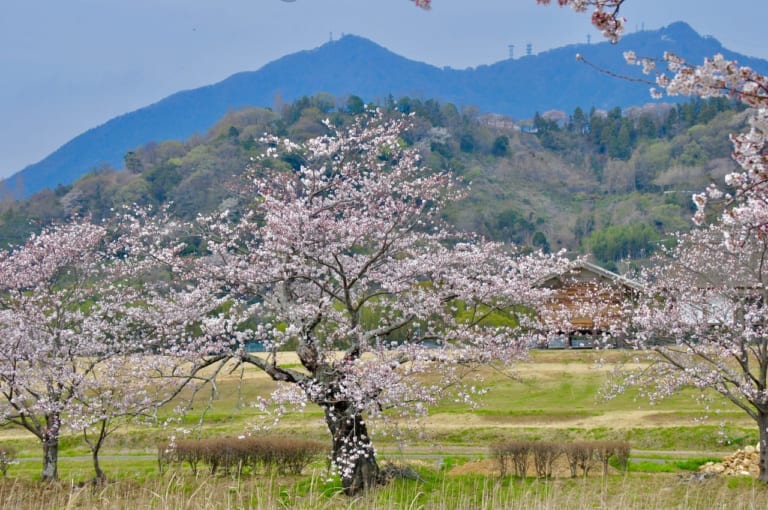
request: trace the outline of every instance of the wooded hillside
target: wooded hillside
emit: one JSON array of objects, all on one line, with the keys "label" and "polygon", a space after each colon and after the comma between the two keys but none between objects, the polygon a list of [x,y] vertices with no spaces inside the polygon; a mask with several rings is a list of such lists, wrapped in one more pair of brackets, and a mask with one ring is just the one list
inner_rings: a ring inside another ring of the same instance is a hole
[{"label": "wooded hillside", "polygon": [[[454,104],[389,97],[379,108],[413,114],[414,127],[403,142],[418,146],[427,165],[435,169],[450,169],[470,184],[468,197],[445,213],[448,220],[469,231],[477,231],[493,239],[516,242],[540,249],[592,253],[599,262],[617,270],[615,262],[630,257],[634,259],[646,257],[669,231],[688,230],[693,209],[689,197],[734,168],[727,133],[739,130],[745,120],[740,108],[723,99],[605,111],[577,108],[572,112],[552,111],[537,113],[531,122],[519,123],[499,115],[480,115],[474,107],[459,110]],[[323,118],[341,126],[369,107],[356,95],[340,101],[329,94],[317,94],[284,106],[279,112],[268,109],[246,109],[229,113],[204,135],[181,141],[149,143],[125,154],[122,172],[106,165],[68,186],[41,192],[24,201],[5,200],[0,206],[0,245],[15,244],[43,225],[75,215],[108,216],[112,210],[133,203],[158,206],[171,202],[174,213],[186,218],[217,209],[237,210],[239,179],[252,158],[257,157],[256,139],[266,132],[299,140],[324,133]],[[270,163],[287,171],[298,168],[302,161],[287,156]]]}]

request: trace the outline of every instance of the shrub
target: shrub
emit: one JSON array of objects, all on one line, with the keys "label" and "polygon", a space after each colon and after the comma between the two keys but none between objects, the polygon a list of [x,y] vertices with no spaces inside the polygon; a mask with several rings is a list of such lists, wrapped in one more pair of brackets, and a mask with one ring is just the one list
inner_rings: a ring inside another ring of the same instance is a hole
[{"label": "shrub", "polygon": [[[615,463],[615,467],[623,471],[626,471],[629,463],[630,447],[629,443],[625,441],[614,441],[612,444],[612,454],[606,462],[611,459],[613,459]],[[604,468],[604,474],[607,470],[607,464]]]},{"label": "shrub", "polygon": [[527,475],[528,460],[532,443],[528,441],[509,441],[511,442],[496,443],[491,447],[492,451],[492,456],[496,458],[499,466],[502,477],[506,475],[510,466],[513,467],[515,476],[523,478]]},{"label": "shrub", "polygon": [[595,442],[582,441],[571,443],[566,445],[564,449],[572,477],[576,477],[580,468],[583,476],[587,476],[594,463]]},{"label": "shrub", "polygon": [[599,463],[602,467],[602,474],[607,475],[609,464],[621,470],[627,470],[630,451],[629,443],[625,441],[580,441],[562,444],[548,441],[507,441],[492,444],[490,449],[492,458],[496,460],[501,476],[505,476],[513,469],[514,475],[523,478],[527,475],[528,464],[532,455],[537,477],[544,478],[552,476],[555,463],[564,454],[572,477],[580,475],[588,477],[589,471]]},{"label": "shrub", "polygon": [[10,465],[18,463],[16,450],[10,447],[6,446],[0,446],[0,472],[4,478]]},{"label": "shrub", "polygon": [[560,457],[563,452],[561,445],[550,442],[536,442],[532,449],[534,460],[534,464],[537,476],[543,478],[547,478],[552,476],[554,462]]},{"label": "shrub", "polygon": [[198,471],[198,464],[202,463],[208,466],[212,475],[222,470],[226,475],[234,470],[239,477],[245,467],[255,472],[261,468],[265,472],[270,472],[274,469],[281,474],[287,473],[298,474],[326,448],[321,442],[300,439],[273,437],[271,438],[227,438],[192,440],[181,440],[170,443],[164,443],[158,446],[158,461],[161,472],[171,463],[180,464],[187,462],[195,475]]}]

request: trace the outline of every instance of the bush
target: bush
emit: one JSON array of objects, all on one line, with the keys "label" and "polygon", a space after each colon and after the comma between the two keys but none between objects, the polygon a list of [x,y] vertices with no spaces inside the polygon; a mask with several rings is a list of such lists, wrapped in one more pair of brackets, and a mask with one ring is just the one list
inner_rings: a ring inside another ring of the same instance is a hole
[{"label": "bush", "polygon": [[234,470],[239,477],[245,467],[254,472],[260,469],[266,472],[276,471],[281,474],[289,473],[298,474],[326,448],[321,442],[289,438],[274,437],[272,438],[230,438],[191,440],[181,440],[170,443],[164,443],[158,446],[158,461],[161,473],[171,464],[182,464],[186,462],[195,475],[198,471],[198,465],[202,463],[208,466],[212,475],[221,470],[227,475]]},{"label": "bush", "polygon": [[583,476],[587,476],[589,471],[594,466],[595,450],[595,442],[585,441],[580,441],[565,445],[564,452],[569,466],[570,472],[572,477],[576,477],[580,468]]},{"label": "bush", "polygon": [[7,473],[9,466],[18,463],[16,450],[10,447],[6,446],[0,446],[0,472],[4,478]]},{"label": "bush", "polygon": [[515,476],[522,478],[526,477],[527,473],[528,459],[532,443],[527,441],[514,441],[510,442],[498,443],[492,445],[492,454],[497,460],[502,477],[506,476],[509,467],[513,467]]},{"label": "bush", "polygon": [[561,444],[547,441],[510,441],[492,444],[491,449],[491,456],[496,460],[502,477],[506,476],[512,467],[516,477],[526,477],[529,460],[532,455],[537,478],[552,477],[555,462],[564,454],[572,477],[576,477],[580,472],[582,476],[587,476],[590,470],[599,463],[602,467],[602,474],[606,475],[608,471],[608,465],[612,465],[618,469],[627,470],[630,450],[629,443],[622,441],[581,441]]},{"label": "bush", "polygon": [[554,462],[560,457],[563,452],[561,445],[550,442],[536,442],[532,448],[534,459],[534,464],[537,476],[541,478],[548,478],[552,476]]}]

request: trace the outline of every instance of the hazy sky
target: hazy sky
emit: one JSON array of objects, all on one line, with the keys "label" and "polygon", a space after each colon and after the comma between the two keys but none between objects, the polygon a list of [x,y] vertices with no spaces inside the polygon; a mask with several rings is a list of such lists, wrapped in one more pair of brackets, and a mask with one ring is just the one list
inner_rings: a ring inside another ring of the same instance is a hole
[{"label": "hazy sky", "polygon": [[[237,72],[256,69],[284,55],[318,46],[345,33],[364,36],[400,55],[434,65],[463,68],[492,63],[507,58],[510,44],[515,46],[515,56],[523,55],[527,42],[532,44],[534,53],[571,43],[601,40],[599,34],[590,27],[588,16],[554,6],[541,7],[533,0],[433,0],[433,9],[425,13],[406,0],[119,0],[2,0],[0,7],[0,179],[43,158],[75,136],[118,115],[143,107],[178,91],[218,82]],[[744,54],[768,59],[766,39],[768,0],[628,0],[623,11],[629,30],[658,28],[682,19],[703,35],[713,35],[728,48]]]}]

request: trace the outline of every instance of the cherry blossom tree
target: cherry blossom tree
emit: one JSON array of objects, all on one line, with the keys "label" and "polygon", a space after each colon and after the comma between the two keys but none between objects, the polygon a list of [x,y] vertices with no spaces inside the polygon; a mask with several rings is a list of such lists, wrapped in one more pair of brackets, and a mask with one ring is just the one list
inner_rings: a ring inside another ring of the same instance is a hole
[{"label": "cherry blossom tree", "polygon": [[[650,93],[655,97],[686,95],[704,98],[723,96],[731,97],[749,106],[748,131],[732,135],[733,157],[741,169],[726,176],[724,185],[711,185],[706,191],[692,196],[698,210],[694,218],[699,228],[678,237],[676,247],[662,252],[654,261],[655,265],[645,273],[644,298],[635,313],[636,336],[628,339],[636,348],[649,353],[647,369],[633,373],[622,372],[611,393],[622,391],[630,384],[635,384],[652,399],[661,398],[687,387],[717,391],[755,420],[760,436],[760,479],[768,482],[768,350],[765,260],[768,237],[768,77],[718,54],[697,65],[669,52],[659,59],[642,57],[629,50],[624,56],[629,64],[641,66],[655,86]],[[592,7],[592,23],[613,43],[621,36],[625,20],[618,16],[624,0],[558,0],[558,4],[583,13]],[[723,206],[719,217],[706,214],[713,200]],[[536,0],[541,4],[550,4],[551,0]]]},{"label": "cherry blossom tree", "polygon": [[[103,352],[94,369],[80,372],[83,382],[79,388],[73,389],[73,397],[62,408],[62,429],[80,434],[91,451],[95,484],[106,481],[107,477],[100,464],[99,455],[107,439],[128,422],[148,426],[158,424],[156,413],[161,406],[171,400],[178,392],[169,388],[168,380],[161,375],[171,372],[170,367],[177,365],[172,358],[144,354],[144,353]],[[177,381],[173,387],[180,388],[181,384]]]},{"label": "cherry blossom tree", "polygon": [[[667,251],[647,274],[646,300],[637,312],[635,324],[639,329],[634,346],[652,350],[651,367],[624,380],[646,389],[651,398],[665,396],[688,386],[717,391],[755,420],[759,430],[760,452],[760,479],[768,482],[768,348],[765,259],[768,228],[768,77],[718,54],[706,59],[703,64],[695,65],[672,53],[667,53],[660,59],[640,57],[631,51],[624,53],[628,64],[642,66],[644,73],[653,76],[656,87],[650,91],[655,97],[685,95],[704,98],[728,96],[749,106],[748,131],[732,135],[733,157],[741,169],[726,176],[724,185],[713,184],[704,192],[692,196],[697,208],[694,220],[701,228],[679,237],[677,247]],[[723,210],[719,217],[707,216],[708,204],[713,201],[719,202]],[[582,1],[559,1],[577,8]],[[615,18],[620,4],[607,14]],[[621,32],[605,34],[614,40]]]},{"label": "cherry blossom tree", "polygon": [[86,220],[75,220],[70,223],[50,227],[32,236],[24,245],[0,252],[0,421],[21,426],[39,439],[43,449],[42,480],[51,481],[58,477],[58,447],[61,434],[67,432],[83,433],[92,451],[97,481],[105,478],[98,462],[98,454],[104,440],[125,418],[151,417],[157,408],[172,397],[189,380],[158,378],[170,374],[186,360],[177,356],[150,356],[144,352],[164,348],[166,338],[181,336],[191,320],[196,320],[216,302],[206,294],[204,299],[194,299],[195,293],[156,292],[150,282],[143,283],[137,278],[156,265],[156,261],[135,263],[124,248],[136,242],[127,243],[104,226],[91,224]]},{"label": "cherry blossom tree", "polygon": [[0,254],[0,389],[4,401],[0,409],[0,420],[19,425],[36,436],[43,445],[43,463],[42,478],[47,481],[56,479],[59,437],[69,418],[68,408],[88,386],[87,378],[108,355],[113,333],[123,326],[112,302],[99,295],[105,291],[93,283],[103,273],[105,228],[82,221],[46,229],[41,234],[32,236],[24,245]]},{"label": "cherry blossom tree", "polygon": [[699,390],[706,403],[713,390],[745,412],[755,421],[759,431],[760,457],[759,479],[768,482],[768,308],[764,305],[768,299],[768,268],[765,257],[768,252],[768,239],[755,235],[744,236],[740,226],[719,222],[678,236],[676,246],[664,250],[654,259],[655,264],[645,271],[638,305],[633,311],[633,334],[626,340],[639,352],[632,361],[641,363],[642,368],[620,368],[612,379],[609,395],[621,392],[631,385],[640,389],[641,394],[654,401],[686,389]]},{"label": "cherry blossom tree", "polygon": [[[471,389],[460,386],[463,375],[479,362],[516,359],[526,351],[533,330],[531,314],[517,313],[523,306],[532,308],[548,293],[533,283],[565,263],[554,256],[517,253],[511,248],[466,235],[457,235],[439,221],[443,207],[463,194],[451,175],[420,167],[418,150],[407,146],[401,137],[409,119],[368,112],[342,130],[327,126],[329,134],[298,144],[266,134],[260,141],[266,145],[263,157],[254,161],[250,182],[242,189],[240,209],[197,219],[195,229],[201,233],[202,258],[179,258],[175,264],[192,282],[216,282],[228,298],[227,313],[239,314],[239,318],[228,317],[230,336],[229,356],[262,370],[280,385],[270,402],[300,407],[312,402],[322,408],[332,440],[332,460],[349,495],[376,485],[380,474],[367,420],[419,419],[452,388],[454,398],[470,398]],[[282,364],[277,354],[284,349],[296,351],[301,369]],[[247,353],[243,344],[255,338],[267,346],[264,354]],[[222,339],[207,360],[221,360],[227,344]],[[276,169],[285,161],[302,161],[294,170]],[[249,328],[236,326],[246,315],[252,318]],[[226,339],[225,327],[218,333],[207,338]]]}]

